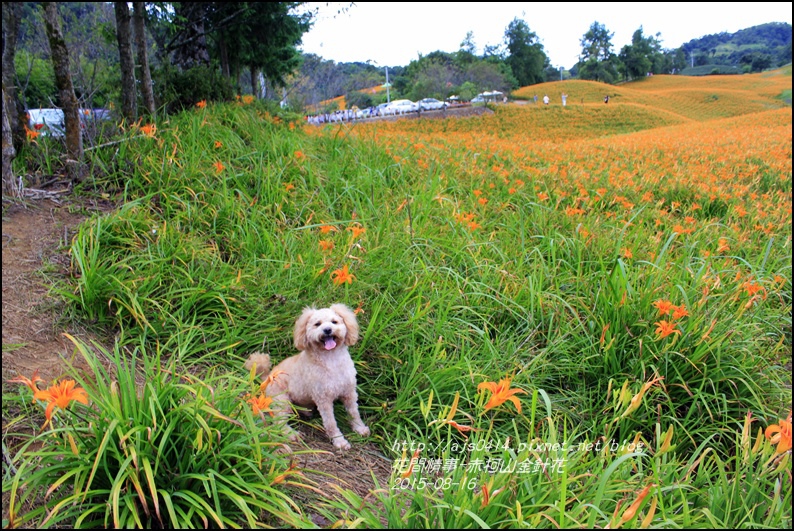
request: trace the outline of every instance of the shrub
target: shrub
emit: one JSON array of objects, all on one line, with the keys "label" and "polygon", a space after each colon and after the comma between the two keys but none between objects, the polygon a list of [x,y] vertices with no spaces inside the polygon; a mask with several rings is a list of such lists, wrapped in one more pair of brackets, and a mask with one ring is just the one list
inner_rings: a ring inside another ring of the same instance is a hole
[{"label": "shrub", "polygon": [[356,106],[362,109],[370,107],[374,105],[372,97],[370,95],[357,91],[352,91],[346,95],[347,104],[348,108],[353,108],[351,107]]},{"label": "shrub", "polygon": [[155,95],[160,106],[164,106],[168,114],[189,108],[199,101],[227,101],[233,98],[234,92],[231,82],[220,73],[219,69],[213,66],[197,66],[184,71],[180,70],[170,64],[165,64],[153,73]]}]

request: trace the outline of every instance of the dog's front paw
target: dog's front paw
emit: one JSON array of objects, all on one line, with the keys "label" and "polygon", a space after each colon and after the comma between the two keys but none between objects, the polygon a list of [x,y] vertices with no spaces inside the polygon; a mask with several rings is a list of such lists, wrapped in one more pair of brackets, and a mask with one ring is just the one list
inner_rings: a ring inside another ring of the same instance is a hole
[{"label": "dog's front paw", "polygon": [[350,449],[352,445],[341,435],[334,438],[332,442],[334,446],[337,450],[346,451]]},{"label": "dog's front paw", "polygon": [[354,426],[353,428],[355,432],[361,436],[365,437],[370,436],[371,432],[369,428],[365,425],[361,424],[362,425]]}]

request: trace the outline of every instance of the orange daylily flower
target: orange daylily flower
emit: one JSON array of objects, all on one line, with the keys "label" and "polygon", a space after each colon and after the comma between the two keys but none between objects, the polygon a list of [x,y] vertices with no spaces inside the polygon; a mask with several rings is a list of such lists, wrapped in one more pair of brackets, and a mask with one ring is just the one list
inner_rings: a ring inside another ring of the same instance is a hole
[{"label": "orange daylily flower", "polygon": [[206,107],[206,100],[202,100],[196,103],[196,107],[200,108],[202,109]]},{"label": "orange daylily flower", "polygon": [[621,525],[626,523],[634,517],[639,507],[643,501],[649,493],[651,488],[656,485],[650,484],[643,489],[636,499],[626,510],[622,516],[620,522]]},{"label": "orange daylily flower", "polygon": [[777,445],[776,454],[782,454],[792,449],[792,414],[791,412],[786,420],[781,419],[779,424],[770,425],[765,431],[765,435],[770,442]]},{"label": "orange daylily flower", "polygon": [[300,150],[296,150],[295,152],[294,150],[294,158],[298,160],[305,158],[305,154],[301,151]]},{"label": "orange daylily flower", "polygon": [[279,370],[272,370],[264,380],[260,384],[260,392],[264,392],[268,386],[276,380],[280,375],[285,374],[285,371]]},{"label": "orange daylily flower", "polygon": [[45,382],[38,374],[38,369],[36,369],[30,379],[21,375],[18,376],[12,379],[8,380],[9,383],[21,383],[27,386],[32,390],[34,394],[40,391],[37,387],[37,382]]},{"label": "orange daylily flower", "polygon": [[659,310],[659,315],[666,315],[676,307],[668,300],[660,299],[655,301],[652,305]]},{"label": "orange daylily flower", "polygon": [[246,401],[252,405],[253,413],[256,415],[266,412],[273,416],[274,416],[274,412],[269,408],[273,400],[272,397],[261,394],[259,396],[253,397]]},{"label": "orange daylily flower", "polygon": [[673,306],[672,317],[675,321],[676,320],[682,317],[689,316],[689,313],[684,304],[677,306]]},{"label": "orange daylily flower", "polygon": [[665,320],[662,320],[653,324],[657,325],[656,333],[659,338],[664,338],[672,334],[677,334],[681,335],[681,331],[677,329],[674,322],[669,322]]},{"label": "orange daylily flower", "polygon": [[[399,475],[403,478],[407,478],[412,474],[415,464],[419,458],[420,450],[417,449],[413,454],[412,458],[411,458],[409,466],[406,471]],[[404,460],[404,455],[403,458]]]},{"label": "orange daylily flower", "polygon": [[213,165],[215,168],[217,173],[221,173],[224,169],[225,168],[223,164],[219,161],[217,163],[216,161]]},{"label": "orange daylily flower", "polygon": [[355,276],[349,273],[347,264],[343,268],[333,271],[331,275],[334,284],[339,285],[346,283],[351,284],[355,277]]},{"label": "orange daylily flower", "polygon": [[481,382],[478,386],[478,391],[485,389],[491,391],[492,395],[489,401],[485,404],[484,409],[487,410],[498,406],[509,400],[515,405],[518,413],[521,413],[521,404],[519,398],[513,395],[520,393],[526,394],[526,391],[517,388],[513,389],[510,388],[511,379],[507,378],[500,380],[498,384],[494,382]]},{"label": "orange daylily flower", "polygon": [[764,287],[760,284],[752,281],[747,281],[742,284],[742,288],[746,291],[747,295],[752,297],[759,292],[763,292],[764,298],[766,298],[766,291]]},{"label": "orange daylily flower", "polygon": [[148,124],[139,128],[142,134],[151,138],[155,137],[156,129],[156,125],[152,123],[153,124]]},{"label": "orange daylily flower", "polygon": [[221,141],[215,141],[214,146],[216,148],[221,148],[223,145]]},{"label": "orange daylily flower", "polygon": [[272,481],[271,485],[279,484],[285,481],[289,476],[294,475],[302,477],[305,477],[301,471],[297,469],[299,465],[293,461],[285,472],[279,475]]},{"label": "orange daylily flower", "polygon": [[481,508],[482,508],[488,505],[490,501],[490,497],[488,489],[486,484],[482,484],[482,493],[483,499],[481,504]]},{"label": "orange daylily flower", "polygon": [[462,425],[454,421],[450,420],[446,420],[444,423],[448,424],[455,428],[461,433],[469,432],[471,431],[475,432],[480,430],[471,426]]},{"label": "orange daylily flower", "polygon": [[321,234],[327,234],[333,231],[339,230],[335,227],[331,225],[323,225],[319,227],[319,229]]},{"label": "orange daylily flower", "polygon": [[360,237],[366,230],[365,228],[361,227],[352,226],[345,229],[352,232],[354,239]]},{"label": "orange daylily flower", "polygon": [[36,391],[34,397],[36,399],[45,401],[49,403],[45,411],[46,421],[44,425],[45,427],[51,420],[55,406],[65,410],[73,400],[78,401],[86,405],[88,404],[88,396],[85,390],[80,387],[75,387],[75,381],[67,379],[60,383],[56,383],[47,389]]},{"label": "orange daylily flower", "polygon": [[31,141],[35,141],[35,140],[40,134],[40,132],[38,131],[31,130],[26,127],[25,126],[26,135],[27,139]]},{"label": "orange daylily flower", "polygon": [[251,104],[254,100],[254,96],[252,95],[246,95],[242,96],[242,102],[245,104]]},{"label": "orange daylily flower", "polygon": [[333,242],[329,240],[320,240],[319,244],[321,251],[331,251],[335,246],[334,242]]}]

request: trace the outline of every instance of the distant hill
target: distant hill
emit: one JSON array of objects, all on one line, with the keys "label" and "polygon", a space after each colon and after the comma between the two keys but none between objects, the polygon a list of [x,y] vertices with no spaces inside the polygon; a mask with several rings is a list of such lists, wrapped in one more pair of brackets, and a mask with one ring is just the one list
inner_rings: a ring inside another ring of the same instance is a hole
[{"label": "distant hill", "polygon": [[790,63],[792,59],[792,26],[787,23],[767,23],[731,33],[726,32],[708,35],[689,41],[680,47],[686,55],[689,66],[700,67],[708,65],[735,67],[740,72],[760,71]]}]

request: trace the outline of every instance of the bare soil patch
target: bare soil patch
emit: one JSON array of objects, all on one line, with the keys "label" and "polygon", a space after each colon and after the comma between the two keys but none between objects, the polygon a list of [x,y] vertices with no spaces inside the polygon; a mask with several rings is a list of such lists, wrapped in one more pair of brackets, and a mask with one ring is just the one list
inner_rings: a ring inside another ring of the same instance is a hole
[{"label": "bare soil patch", "polygon": [[64,374],[64,360],[73,358],[71,344],[62,336],[63,332],[86,336],[86,330],[75,330],[61,324],[61,302],[50,294],[52,277],[70,274],[70,260],[68,246],[79,224],[92,212],[110,209],[109,203],[80,204],[73,202],[57,204],[48,199],[25,204],[19,203],[11,205],[3,215],[2,228],[2,375],[4,380],[19,374],[30,377],[35,370],[48,382]]}]

